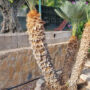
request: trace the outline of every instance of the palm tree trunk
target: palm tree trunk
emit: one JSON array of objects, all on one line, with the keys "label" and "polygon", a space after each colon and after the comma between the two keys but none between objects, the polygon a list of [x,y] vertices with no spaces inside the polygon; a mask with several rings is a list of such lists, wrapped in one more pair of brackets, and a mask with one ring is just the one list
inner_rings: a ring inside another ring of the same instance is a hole
[{"label": "palm tree trunk", "polygon": [[41,70],[43,75],[44,75],[44,78],[46,82],[46,84],[52,88],[54,89],[52,90],[60,90],[59,80],[58,75],[57,75],[55,70],[51,62],[51,58],[49,53],[48,51],[47,42],[46,44],[44,29],[45,31],[44,26],[44,22],[40,19],[40,15],[38,14],[36,10],[32,10],[34,11],[29,12],[27,16],[27,26],[29,38],[33,52],[35,58],[38,65]]},{"label": "palm tree trunk", "polygon": [[78,41],[76,36],[72,36],[69,41],[67,48],[65,57],[64,61],[64,65],[62,71],[61,78],[60,76],[61,80],[60,78],[61,82],[60,80],[62,86],[63,85],[69,80],[71,74],[72,68],[75,62],[75,59],[78,48]]},{"label": "palm tree trunk", "polygon": [[79,51],[76,58],[76,62],[73,68],[70,80],[69,81],[69,90],[77,90],[77,81],[80,75],[85,63],[87,59],[87,56],[88,50],[90,46],[90,24],[87,23],[84,30],[82,37],[80,46]]},{"label": "palm tree trunk", "polygon": [[21,7],[25,2],[24,0],[13,0],[15,1],[11,4],[8,0],[0,0],[0,10],[3,16],[3,21],[1,26],[2,26],[1,32],[3,33],[10,32],[14,32],[18,31],[18,32],[22,31],[22,29],[17,16],[17,9]]},{"label": "palm tree trunk", "polygon": [[9,19],[10,23],[9,21],[10,25],[9,26],[9,31],[12,32],[21,32],[22,30],[22,28],[20,24],[17,16],[17,11],[18,13],[17,7],[11,7],[9,13],[10,11],[9,15],[10,13]]},{"label": "palm tree trunk", "polygon": [[1,25],[2,27],[1,32],[8,32],[9,30],[9,17],[8,13],[10,8],[10,2],[9,4],[8,0],[0,0],[0,10],[3,16],[3,21]]}]

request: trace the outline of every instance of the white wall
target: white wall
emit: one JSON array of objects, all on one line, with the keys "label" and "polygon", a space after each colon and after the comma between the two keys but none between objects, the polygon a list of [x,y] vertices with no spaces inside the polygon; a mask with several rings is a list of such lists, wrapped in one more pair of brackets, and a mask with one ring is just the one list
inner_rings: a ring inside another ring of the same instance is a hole
[{"label": "white wall", "polygon": [[[8,34],[0,34],[0,50],[15,49],[15,48],[28,47],[30,46],[27,33],[16,33],[12,34],[14,33],[10,33]],[[68,41],[71,35],[71,32],[69,31],[55,31],[57,32],[51,31],[53,32],[46,32],[46,40],[48,44],[52,44],[57,43],[64,42]]]}]

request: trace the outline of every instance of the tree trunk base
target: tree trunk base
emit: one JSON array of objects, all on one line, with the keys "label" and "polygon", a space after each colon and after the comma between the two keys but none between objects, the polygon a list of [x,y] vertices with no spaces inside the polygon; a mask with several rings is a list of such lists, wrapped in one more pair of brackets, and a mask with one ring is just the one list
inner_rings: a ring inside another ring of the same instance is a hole
[{"label": "tree trunk base", "polygon": [[0,33],[8,33],[10,31],[8,30],[4,30],[4,29],[0,31]]}]

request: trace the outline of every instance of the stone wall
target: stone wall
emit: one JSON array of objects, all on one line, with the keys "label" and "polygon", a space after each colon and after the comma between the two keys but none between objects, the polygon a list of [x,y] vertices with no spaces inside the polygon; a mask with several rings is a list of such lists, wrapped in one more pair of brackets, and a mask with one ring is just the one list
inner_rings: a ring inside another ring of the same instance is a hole
[{"label": "stone wall", "polygon": [[[23,48],[15,49],[3,51],[0,51],[0,89],[1,90],[1,88],[8,88],[14,86],[18,84],[23,83],[27,81],[31,80],[39,76],[41,76],[41,73],[37,65],[33,55],[32,54],[32,49],[31,51],[30,47],[25,48],[25,47]],[[55,44],[49,45],[49,49],[50,53],[51,56],[53,61],[52,62],[54,65],[56,70],[61,68],[63,65],[64,60],[65,50],[67,46],[67,43],[61,43],[63,44],[57,43],[59,44]],[[35,89],[31,89],[29,90],[34,90]],[[21,90],[23,89],[18,89]],[[26,89],[28,90],[30,89]]]},{"label": "stone wall", "polygon": [[[18,48],[25,47],[29,47],[30,46],[27,33],[16,33],[14,34],[10,33],[8,34],[0,34],[0,50],[5,50]],[[57,32],[51,31],[53,32],[46,32],[46,40],[48,44],[52,44],[56,43],[65,42],[70,38],[71,34],[71,32],[69,31],[55,31]]]}]

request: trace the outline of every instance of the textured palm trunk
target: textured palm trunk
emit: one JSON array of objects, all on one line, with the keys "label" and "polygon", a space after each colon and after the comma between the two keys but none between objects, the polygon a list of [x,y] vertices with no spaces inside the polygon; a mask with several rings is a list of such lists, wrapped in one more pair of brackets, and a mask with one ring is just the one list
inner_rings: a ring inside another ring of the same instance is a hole
[{"label": "textured palm trunk", "polygon": [[77,81],[80,75],[85,63],[87,59],[87,56],[88,50],[90,46],[90,24],[87,23],[84,30],[82,37],[80,46],[79,51],[76,58],[76,62],[73,68],[70,80],[69,81],[69,90],[77,90]]},{"label": "textured palm trunk", "polygon": [[72,68],[75,62],[75,59],[78,48],[78,41],[76,36],[72,36],[69,41],[67,48],[65,57],[64,62],[64,66],[62,70],[63,71],[61,75],[61,80],[60,78],[61,82],[61,85],[64,85],[69,79],[71,74]]},{"label": "textured palm trunk", "polygon": [[35,58],[38,65],[41,70],[47,85],[51,87],[49,88],[53,88],[50,90],[60,90],[59,81],[58,75],[56,73],[55,69],[54,69],[52,64],[51,62],[51,58],[49,53],[48,50],[45,38],[44,27],[44,22],[40,19],[40,15],[38,14],[36,10],[34,12],[32,11],[28,13],[27,18],[27,26],[29,38],[33,52]]},{"label": "textured palm trunk", "polygon": [[1,32],[8,32],[9,30],[9,14],[8,14],[10,7],[10,2],[9,4],[8,0],[0,0],[0,10],[3,16],[3,21],[1,25],[2,27]]},{"label": "textured palm trunk", "polygon": [[2,13],[3,17],[3,22],[1,24],[2,28],[1,31],[2,33],[9,32],[9,17],[8,19],[9,15],[8,16],[7,12],[2,11],[5,13]]},{"label": "textured palm trunk", "polygon": [[0,10],[2,14],[3,18],[3,21],[1,27],[2,25],[1,31],[2,33],[11,32],[17,32],[18,30],[18,32],[22,31],[22,30],[21,26],[17,17],[17,9],[21,7],[25,2],[24,0],[14,0],[14,1],[11,6],[11,3],[7,0],[0,0]]},{"label": "textured palm trunk", "polygon": [[3,33],[10,32],[20,32],[22,29],[17,17],[17,8],[9,7],[11,8],[6,10],[5,8],[2,12],[3,18],[3,19],[1,32]]}]

